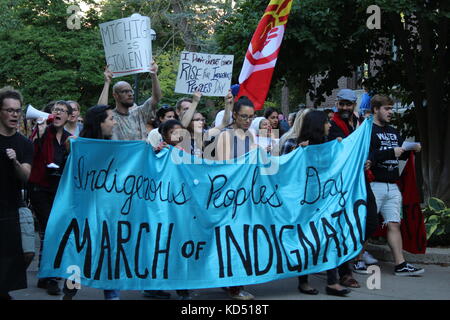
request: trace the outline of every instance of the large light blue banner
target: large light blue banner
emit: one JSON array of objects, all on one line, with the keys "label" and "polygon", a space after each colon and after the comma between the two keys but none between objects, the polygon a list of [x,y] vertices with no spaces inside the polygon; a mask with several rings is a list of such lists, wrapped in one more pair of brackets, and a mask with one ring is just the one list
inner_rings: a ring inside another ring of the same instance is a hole
[{"label": "large light blue banner", "polygon": [[157,154],[144,142],[104,141],[77,138],[72,144],[70,156],[66,165],[47,227],[39,277],[55,276],[67,278],[80,269],[81,284],[102,289],[189,289],[254,284],[289,277],[320,272],[337,266],[357,255],[364,241],[366,209],[366,194],[364,178],[364,164],[368,154],[372,121],[368,120],[347,139],[298,149],[283,157],[268,157],[259,150],[254,150],[235,161],[207,163],[187,155],[177,149],[167,149]]}]

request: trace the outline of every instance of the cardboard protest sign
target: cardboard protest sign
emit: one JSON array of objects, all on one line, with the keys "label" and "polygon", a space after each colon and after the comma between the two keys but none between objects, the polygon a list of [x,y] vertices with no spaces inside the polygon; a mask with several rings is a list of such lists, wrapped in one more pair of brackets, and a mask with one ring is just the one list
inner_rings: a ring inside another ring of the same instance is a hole
[{"label": "cardboard protest sign", "polygon": [[117,77],[150,71],[152,58],[151,33],[151,29],[150,18],[138,14],[134,14],[130,17],[116,20],[100,24],[100,30],[105,52],[106,62],[110,69],[113,73],[113,77]]},{"label": "cardboard protest sign", "polygon": [[217,55],[205,53],[199,53],[182,51],[181,55],[175,90],[178,93],[191,94],[197,91],[201,92],[204,96],[226,96],[230,87],[231,81],[234,55]]},{"label": "cardboard protest sign", "polygon": [[[105,289],[191,289],[253,284],[329,270],[356,256],[362,250],[365,239],[366,205],[367,198],[364,171],[364,166],[369,150],[372,122],[369,118],[354,133],[341,142],[336,140],[295,150],[280,157],[269,156],[259,148],[231,161],[214,161],[191,156],[183,159],[184,151],[177,148],[165,149],[157,154],[143,141],[111,141],[79,138],[71,141],[71,152],[60,183],[47,227],[39,277],[68,277],[75,266],[82,285]],[[187,160],[201,160],[198,164]],[[271,174],[262,174],[271,168]]]}]

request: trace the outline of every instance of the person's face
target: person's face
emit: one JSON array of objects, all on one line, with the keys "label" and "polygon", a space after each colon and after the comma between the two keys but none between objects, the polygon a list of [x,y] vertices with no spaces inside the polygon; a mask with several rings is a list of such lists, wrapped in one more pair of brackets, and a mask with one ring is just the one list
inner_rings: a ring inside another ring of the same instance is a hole
[{"label": "person's face", "polygon": [[180,105],[180,111],[179,109],[180,114],[183,114],[190,108],[191,104],[189,101],[183,101]]},{"label": "person's face", "polygon": [[79,105],[75,103],[70,103],[70,105],[72,108],[72,113],[69,117],[69,120],[67,121],[74,123],[78,122],[78,118],[80,114],[80,112]]},{"label": "person's face", "polygon": [[393,106],[388,105],[384,105],[377,109],[375,109],[374,118],[383,124],[388,123],[390,123],[391,120],[393,115]]},{"label": "person's face", "polygon": [[271,126],[274,129],[278,129],[279,119],[278,115],[279,116],[277,112],[273,112],[268,118],[269,121]]},{"label": "person's face", "polygon": [[124,83],[117,87],[116,93],[115,91],[114,96],[115,100],[120,103],[124,106],[128,108],[132,107],[134,104],[134,92],[130,84],[126,83]]},{"label": "person's face", "polygon": [[114,125],[116,125],[116,122],[114,118],[112,110],[106,110],[107,115],[106,119],[101,123],[102,136],[103,135],[105,139],[109,139],[112,137],[112,133]]},{"label": "person's face", "polygon": [[165,113],[164,117],[160,117],[161,124],[162,123],[163,123],[169,120],[174,120],[175,118],[175,113],[174,111],[170,111]]},{"label": "person's face", "polygon": [[53,123],[53,125],[57,128],[63,127],[67,122],[69,118],[68,109],[65,105],[57,104],[55,104],[52,109],[52,113],[55,117]]},{"label": "person's face", "polygon": [[195,132],[202,132],[205,124],[205,120],[206,120],[201,113],[195,113],[193,117],[191,122],[192,124],[192,128],[194,131]]},{"label": "person's face", "polygon": [[352,113],[353,113],[355,105],[356,105],[355,102],[354,102],[347,100],[339,100],[336,104],[336,106],[341,117],[344,120],[350,119]]},{"label": "person's face", "polygon": [[271,129],[270,121],[266,119],[262,119],[264,120],[261,120],[259,127],[259,129],[268,130],[269,130],[270,127]]},{"label": "person's face", "polygon": [[329,135],[329,131],[331,127],[331,124],[329,120],[327,120],[324,125],[324,135],[327,136]]},{"label": "person's face", "polygon": [[165,139],[167,144],[174,146],[175,146],[180,143],[183,139],[183,130],[181,126],[179,125],[175,125],[173,128],[168,131],[166,139]]},{"label": "person's face", "polygon": [[239,112],[238,113],[234,112],[234,117],[236,120],[235,124],[238,129],[247,130],[248,130],[255,116],[254,108],[253,108],[249,106],[242,106]]},{"label": "person's face", "polygon": [[0,110],[0,122],[2,127],[9,131],[17,130],[22,112],[21,105],[20,101],[15,99],[9,98],[3,99],[3,105]]}]

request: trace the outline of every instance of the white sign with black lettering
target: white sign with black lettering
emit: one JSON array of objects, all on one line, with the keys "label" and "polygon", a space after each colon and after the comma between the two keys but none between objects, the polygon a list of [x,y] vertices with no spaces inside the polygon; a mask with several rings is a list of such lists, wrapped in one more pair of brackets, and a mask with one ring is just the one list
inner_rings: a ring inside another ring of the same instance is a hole
[{"label": "white sign with black lettering", "polygon": [[151,33],[151,26],[149,17],[134,14],[130,17],[116,20],[100,24],[100,29],[105,52],[106,62],[113,74],[113,78],[117,77],[150,71],[152,58]]},{"label": "white sign with black lettering", "polygon": [[176,93],[191,94],[197,91],[201,92],[204,96],[225,96],[230,88],[234,56],[232,55],[219,55],[204,53],[187,52],[183,51],[181,55],[176,84],[175,91]]}]

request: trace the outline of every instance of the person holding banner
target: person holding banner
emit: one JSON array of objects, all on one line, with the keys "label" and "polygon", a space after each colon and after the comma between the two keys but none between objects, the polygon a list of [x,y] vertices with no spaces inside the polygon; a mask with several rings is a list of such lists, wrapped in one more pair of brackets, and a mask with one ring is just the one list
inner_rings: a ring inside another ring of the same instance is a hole
[{"label": "person holding banner", "polygon": [[[114,115],[117,123],[113,130],[113,140],[147,140],[147,131],[146,126],[150,118],[155,116],[155,110],[162,96],[159,80],[157,75],[158,67],[156,63],[152,60],[152,66],[150,74],[152,81],[152,96],[148,99],[140,106],[135,105],[134,91],[129,83],[125,81],[118,81],[113,87],[113,95],[115,103]],[[105,80],[104,87],[98,101],[97,105],[108,105],[108,98],[109,88],[112,81],[112,72],[106,67],[104,74]]]},{"label": "person holding banner", "polygon": [[[79,135],[81,137],[95,139],[110,140],[112,136],[112,132],[113,128],[116,124],[113,113],[113,107],[105,105],[97,105],[88,109],[86,114],[85,123],[83,128]],[[64,292],[63,300],[72,300],[78,290],[76,284],[72,284],[70,288],[68,284],[69,280],[64,281],[63,294]],[[104,290],[104,294],[105,300],[120,300],[120,291],[116,290]]]},{"label": "person holding banner", "polygon": [[[252,134],[248,131],[255,116],[255,112],[253,102],[246,97],[240,97],[238,101],[234,104],[233,111],[233,118],[234,122],[231,130],[227,130],[221,133],[218,138],[216,153],[217,160],[229,160],[238,158],[256,147],[254,143]],[[226,288],[229,295],[232,299],[239,300],[253,300],[254,296],[250,293],[244,290],[244,286],[235,286]]]}]

